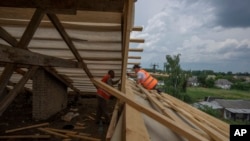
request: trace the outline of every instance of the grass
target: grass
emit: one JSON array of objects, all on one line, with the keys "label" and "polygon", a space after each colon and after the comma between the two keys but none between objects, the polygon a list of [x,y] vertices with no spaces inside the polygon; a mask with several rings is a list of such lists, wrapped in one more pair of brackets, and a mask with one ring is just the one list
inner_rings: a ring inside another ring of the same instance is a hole
[{"label": "grass", "polygon": [[233,90],[228,90],[212,88],[193,87],[192,87],[189,87],[187,90],[187,96],[188,94],[191,98],[193,102],[198,102],[196,101],[204,100],[204,97],[210,96],[223,98],[226,99],[239,99],[250,100],[250,92],[245,91]]}]

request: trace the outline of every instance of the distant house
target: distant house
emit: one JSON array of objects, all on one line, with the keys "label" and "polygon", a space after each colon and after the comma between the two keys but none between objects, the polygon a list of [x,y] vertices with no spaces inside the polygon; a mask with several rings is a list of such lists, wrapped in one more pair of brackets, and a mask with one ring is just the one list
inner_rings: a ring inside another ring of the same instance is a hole
[{"label": "distant house", "polygon": [[215,79],[216,77],[216,75],[207,75],[207,78],[205,79]]},{"label": "distant house", "polygon": [[190,86],[199,86],[199,82],[198,81],[197,76],[191,76],[193,77],[189,77],[188,80],[187,85]]},{"label": "distant house", "polygon": [[205,106],[211,107],[211,108],[216,110],[221,111],[221,114],[225,120],[226,119],[239,120],[250,121],[250,101],[246,100],[230,100],[220,99],[216,99],[210,102],[208,101],[203,101],[195,104],[196,107],[200,107]]},{"label": "distant house", "polygon": [[219,79],[215,81],[215,86],[223,89],[230,89],[232,84],[234,83],[232,83],[226,79]]}]

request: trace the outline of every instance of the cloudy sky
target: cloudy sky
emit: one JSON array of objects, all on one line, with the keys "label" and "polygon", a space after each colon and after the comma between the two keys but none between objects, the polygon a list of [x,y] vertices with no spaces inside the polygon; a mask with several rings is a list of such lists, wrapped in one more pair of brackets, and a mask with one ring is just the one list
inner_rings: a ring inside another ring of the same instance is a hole
[{"label": "cloudy sky", "polygon": [[144,48],[144,52],[139,54],[142,56],[141,63],[142,67],[146,68],[151,67],[152,64],[159,64],[159,69],[163,69],[163,63],[166,62],[166,55],[174,55],[181,54],[180,59],[181,68],[185,70],[212,70],[216,72],[226,72],[230,71],[235,72],[250,72],[250,7],[249,9],[250,0],[167,0],[138,0],[135,4],[135,21],[134,25],[143,27],[143,32],[133,32],[132,37],[145,39],[145,43],[141,44],[131,44],[132,47]]}]

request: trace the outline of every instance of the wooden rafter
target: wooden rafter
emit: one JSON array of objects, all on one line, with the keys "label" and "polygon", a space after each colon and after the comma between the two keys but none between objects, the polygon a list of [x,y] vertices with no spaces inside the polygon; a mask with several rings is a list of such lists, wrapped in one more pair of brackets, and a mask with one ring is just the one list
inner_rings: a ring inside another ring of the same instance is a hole
[{"label": "wooden rafter", "polygon": [[86,64],[82,59],[80,55],[77,50],[72,41],[68,35],[64,28],[55,14],[51,14],[49,13],[47,14],[49,18],[52,22],[64,40],[69,47],[72,52],[77,60],[79,61],[77,62],[80,62],[82,66],[84,71],[85,71],[89,78],[93,78],[93,76],[89,70]]},{"label": "wooden rafter", "polygon": [[26,49],[34,34],[38,27],[40,23],[43,18],[44,14],[45,11],[43,9],[37,8],[32,18],[23,34],[22,38],[20,40],[17,45],[18,48],[24,48]]}]

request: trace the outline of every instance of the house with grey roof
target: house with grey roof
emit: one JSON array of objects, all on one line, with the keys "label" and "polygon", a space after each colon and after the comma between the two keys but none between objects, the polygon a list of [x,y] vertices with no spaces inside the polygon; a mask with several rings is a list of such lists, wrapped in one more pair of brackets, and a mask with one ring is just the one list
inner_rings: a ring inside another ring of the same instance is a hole
[{"label": "house with grey roof", "polygon": [[197,76],[191,76],[193,77],[189,77],[188,80],[187,85],[190,86],[199,86],[199,84]]},{"label": "house with grey roof", "polygon": [[240,120],[249,121],[250,121],[250,101],[248,100],[231,100],[219,99],[215,99],[215,100],[208,102],[210,101],[203,101],[198,103],[198,104],[196,102],[196,107],[199,105],[198,107],[206,106],[211,107],[211,108],[222,112],[222,115],[224,119]]},{"label": "house with grey roof", "polygon": [[232,84],[234,84],[226,79],[219,79],[215,81],[215,86],[219,88],[226,89],[230,89]]}]

